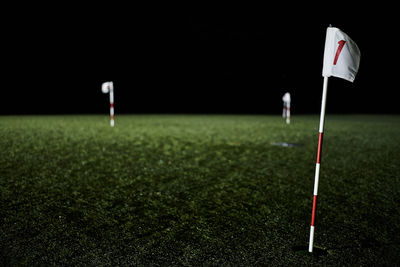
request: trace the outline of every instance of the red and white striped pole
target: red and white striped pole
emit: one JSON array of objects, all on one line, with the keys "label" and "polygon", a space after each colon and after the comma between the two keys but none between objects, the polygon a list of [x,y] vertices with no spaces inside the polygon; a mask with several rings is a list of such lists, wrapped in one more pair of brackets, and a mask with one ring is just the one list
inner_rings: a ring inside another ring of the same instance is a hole
[{"label": "red and white striped pole", "polygon": [[325,112],[327,92],[328,82],[328,77],[324,75],[323,89],[320,118],[318,146],[315,172],[314,188],[313,197],[313,204],[311,222],[310,232],[309,247],[309,252],[313,252],[314,233],[316,213],[317,198],[318,192],[319,177],[320,171],[320,167],[322,156],[322,149],[323,135],[325,116]]},{"label": "red and white striped pole", "polygon": [[113,86],[113,82],[106,82],[102,84],[102,92],[105,93],[109,93],[110,105],[110,126],[113,127],[114,127],[114,99]]},{"label": "red and white striped pole", "polygon": [[110,126],[113,127],[114,127],[114,99],[113,86],[113,82],[111,82],[110,85]]}]

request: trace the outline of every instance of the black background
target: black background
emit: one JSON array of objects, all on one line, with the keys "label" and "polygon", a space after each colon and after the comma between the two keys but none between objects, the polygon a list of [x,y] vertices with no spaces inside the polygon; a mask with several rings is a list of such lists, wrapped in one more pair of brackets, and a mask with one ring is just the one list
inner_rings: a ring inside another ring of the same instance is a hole
[{"label": "black background", "polygon": [[321,74],[326,28],[331,24],[347,33],[358,45],[361,51],[360,69],[354,84],[337,78],[329,78],[327,113],[399,113],[397,97],[398,55],[399,47],[398,24],[394,15],[397,6],[351,6],[341,1],[325,6],[281,4],[273,3],[260,6],[223,4],[201,5],[160,5],[156,3],[124,6],[94,5],[79,6],[47,5],[16,6],[3,10],[7,17],[2,19],[3,64],[0,114],[59,114],[108,113],[108,96],[101,93],[101,84],[106,81],[114,81],[116,114],[121,113],[244,113],[277,114],[281,112],[283,94],[288,91],[292,96],[292,113],[319,113],[323,78]]}]

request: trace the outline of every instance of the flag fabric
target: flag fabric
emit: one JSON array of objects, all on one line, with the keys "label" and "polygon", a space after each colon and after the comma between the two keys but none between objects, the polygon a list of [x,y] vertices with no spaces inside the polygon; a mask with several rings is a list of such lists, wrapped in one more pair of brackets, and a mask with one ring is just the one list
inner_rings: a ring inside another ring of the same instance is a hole
[{"label": "flag fabric", "polygon": [[103,83],[101,88],[103,93],[108,93],[111,89],[112,85],[113,86],[112,82],[105,82]]},{"label": "flag fabric", "polygon": [[324,55],[322,76],[327,77],[333,76],[344,79],[348,81],[353,82],[358,71],[359,66],[360,62],[360,51],[356,43],[346,34],[339,29],[334,27],[327,27]]},{"label": "flag fabric", "polygon": [[291,100],[290,93],[286,92],[282,98],[282,101],[286,103],[288,102],[289,104]]}]

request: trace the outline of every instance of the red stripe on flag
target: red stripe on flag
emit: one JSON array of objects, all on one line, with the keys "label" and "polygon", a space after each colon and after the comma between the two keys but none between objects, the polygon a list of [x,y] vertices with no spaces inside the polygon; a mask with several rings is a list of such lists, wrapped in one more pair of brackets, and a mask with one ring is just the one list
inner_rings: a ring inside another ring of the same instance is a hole
[{"label": "red stripe on flag", "polygon": [[322,149],[323,137],[323,133],[320,132],[319,135],[318,145],[317,156],[317,163],[321,163],[322,153]]},{"label": "red stripe on flag", "polygon": [[347,41],[342,40],[338,42],[339,45],[336,52],[333,65],[336,65],[337,63],[337,61],[344,45],[346,42]]},{"label": "red stripe on flag", "polygon": [[315,219],[316,207],[317,199],[317,195],[314,195],[313,200],[313,206],[312,213],[311,226],[315,226]]}]

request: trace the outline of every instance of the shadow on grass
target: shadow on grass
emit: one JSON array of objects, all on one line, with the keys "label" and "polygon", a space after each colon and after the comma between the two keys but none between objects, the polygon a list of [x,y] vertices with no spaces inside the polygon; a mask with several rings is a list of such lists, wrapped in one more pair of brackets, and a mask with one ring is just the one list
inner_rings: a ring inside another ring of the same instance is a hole
[{"label": "shadow on grass", "polygon": [[299,254],[305,255],[309,254],[310,255],[312,254],[314,257],[318,258],[321,256],[325,256],[336,250],[351,249],[362,249],[375,248],[379,248],[396,245],[400,245],[399,244],[398,242],[388,243],[383,244],[373,239],[365,239],[361,241],[361,244],[357,245],[350,245],[342,246],[327,248],[323,248],[314,246],[313,251],[311,254],[308,250],[308,246],[302,245],[297,245],[292,247],[292,251],[293,251]]},{"label": "shadow on grass", "polygon": [[308,246],[293,246],[292,249],[294,252],[305,255],[312,255],[317,258],[321,256],[325,256],[329,254],[328,249],[317,247],[314,246],[313,251],[311,254],[308,250]]}]

